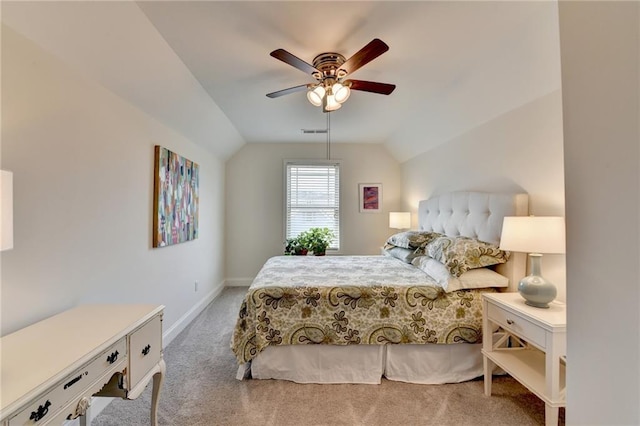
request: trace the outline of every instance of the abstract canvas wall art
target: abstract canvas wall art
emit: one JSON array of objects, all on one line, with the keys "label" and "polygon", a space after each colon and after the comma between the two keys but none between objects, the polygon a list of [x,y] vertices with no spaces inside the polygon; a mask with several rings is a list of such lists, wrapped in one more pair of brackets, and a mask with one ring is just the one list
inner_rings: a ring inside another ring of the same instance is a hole
[{"label": "abstract canvas wall art", "polygon": [[198,235],[199,194],[199,168],[197,164],[161,146],[155,146],[154,165],[154,182],[153,247],[163,247],[196,239]]}]

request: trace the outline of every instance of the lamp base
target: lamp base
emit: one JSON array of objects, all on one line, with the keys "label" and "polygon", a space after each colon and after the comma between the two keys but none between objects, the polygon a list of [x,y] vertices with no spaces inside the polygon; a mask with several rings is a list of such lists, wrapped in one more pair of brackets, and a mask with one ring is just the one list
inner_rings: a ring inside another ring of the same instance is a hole
[{"label": "lamp base", "polygon": [[543,277],[538,275],[530,275],[525,277],[519,282],[518,291],[525,300],[525,304],[539,308],[549,308],[548,303],[552,301],[556,298],[557,292],[555,285],[550,282]]}]

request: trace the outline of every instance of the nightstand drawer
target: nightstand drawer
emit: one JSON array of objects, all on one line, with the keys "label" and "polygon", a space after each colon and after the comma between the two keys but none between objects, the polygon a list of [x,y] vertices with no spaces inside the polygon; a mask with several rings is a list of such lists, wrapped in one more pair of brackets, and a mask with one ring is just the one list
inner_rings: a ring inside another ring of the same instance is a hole
[{"label": "nightstand drawer", "polygon": [[45,393],[34,403],[20,412],[8,422],[10,426],[44,424],[50,420],[61,407],[78,395],[90,384],[103,375],[119,362],[126,358],[126,339],[122,338],[87,364],[73,372],[62,381]]},{"label": "nightstand drawer", "polygon": [[526,319],[507,310],[501,308],[489,302],[488,307],[488,313],[487,313],[489,320],[498,324],[507,331],[514,333],[528,342],[533,344],[544,350],[545,348],[546,335],[545,330],[530,322]]},{"label": "nightstand drawer", "polygon": [[157,365],[161,358],[162,342],[162,323],[161,316],[156,316],[130,335],[130,368],[128,374],[129,390],[133,389],[138,383],[153,367]]}]

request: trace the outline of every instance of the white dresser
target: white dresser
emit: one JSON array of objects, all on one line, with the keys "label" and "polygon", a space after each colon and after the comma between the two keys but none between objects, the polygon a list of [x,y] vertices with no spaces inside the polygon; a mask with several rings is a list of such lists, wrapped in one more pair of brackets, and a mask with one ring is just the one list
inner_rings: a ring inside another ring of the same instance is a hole
[{"label": "white dresser", "polygon": [[[519,293],[484,293],[483,298],[483,334],[484,376],[485,394],[490,397],[491,391],[492,372],[496,364],[545,402],[545,426],[558,426],[558,407],[565,407],[566,347],[566,305],[559,302],[552,302],[547,309],[528,306]],[[487,338],[497,331],[493,339]]]},{"label": "white dresser", "polygon": [[127,399],[136,399],[153,377],[153,395],[150,419],[152,426],[157,424],[157,407],[160,389],[164,379],[165,365],[162,352],[162,318],[164,306],[152,305],[82,305],[0,338],[0,426],[57,425],[81,415],[81,423],[85,423],[87,409],[92,395],[121,397]]}]

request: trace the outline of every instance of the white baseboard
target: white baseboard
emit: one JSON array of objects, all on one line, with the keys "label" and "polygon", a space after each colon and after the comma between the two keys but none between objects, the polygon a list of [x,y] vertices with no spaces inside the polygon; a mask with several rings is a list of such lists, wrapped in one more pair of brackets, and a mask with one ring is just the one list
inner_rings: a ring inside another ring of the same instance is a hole
[{"label": "white baseboard", "polygon": [[[219,295],[224,288],[224,283],[221,283],[188,311],[179,319],[166,330],[163,334],[163,349],[182,331]],[[87,424],[90,424],[93,419],[100,414],[114,398],[106,397],[92,397],[90,408],[88,411]],[[80,426],[79,418],[69,421],[64,422],[64,426]]]},{"label": "white baseboard", "polygon": [[165,347],[182,331],[194,320],[196,316],[202,312],[221,292],[224,288],[224,283],[222,283],[204,297],[202,300],[195,305],[173,324],[163,333],[163,347]]},{"label": "white baseboard", "polygon": [[224,286],[229,287],[246,287],[250,286],[253,281],[253,278],[228,278],[224,280]]}]

